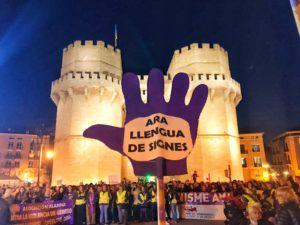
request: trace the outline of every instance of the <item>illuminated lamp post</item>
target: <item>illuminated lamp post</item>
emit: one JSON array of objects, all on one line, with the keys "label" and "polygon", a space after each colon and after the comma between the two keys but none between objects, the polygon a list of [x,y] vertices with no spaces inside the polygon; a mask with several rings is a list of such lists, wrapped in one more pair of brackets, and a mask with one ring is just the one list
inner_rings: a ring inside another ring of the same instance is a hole
[{"label": "illuminated lamp post", "polygon": [[286,176],[286,178],[289,174],[289,170],[288,172],[287,170],[283,172],[284,176]]},{"label": "illuminated lamp post", "polygon": [[[40,172],[42,165],[43,148],[44,147],[43,144],[41,144],[40,151],[39,159],[38,172],[37,184],[39,187],[40,181]],[[54,155],[54,152],[52,151],[47,151],[46,154],[46,158],[48,159],[52,159]]]}]

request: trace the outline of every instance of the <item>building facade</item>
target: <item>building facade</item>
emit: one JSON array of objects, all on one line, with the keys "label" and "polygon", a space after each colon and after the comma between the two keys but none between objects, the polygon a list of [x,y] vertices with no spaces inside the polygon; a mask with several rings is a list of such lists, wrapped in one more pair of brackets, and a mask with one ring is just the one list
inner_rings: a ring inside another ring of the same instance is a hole
[{"label": "building facade", "polygon": [[243,169],[243,173],[245,181],[254,180],[259,180],[264,181],[269,180],[269,165],[267,162],[266,157],[263,137],[264,133],[248,133],[246,134],[240,134],[240,143],[241,157],[241,161]]},{"label": "building facade", "polygon": [[270,145],[270,150],[271,166],[276,172],[280,174],[287,175],[300,176],[300,130],[295,131],[289,131],[281,134],[271,140]]},{"label": "building facade", "polygon": [[[0,133],[0,173],[9,176],[16,176],[22,180],[26,182],[37,182],[39,164],[40,160],[40,152],[41,148],[45,149],[50,149],[50,136],[46,135],[39,137],[38,135],[30,134]],[[46,154],[42,158],[42,163],[40,172],[40,176],[41,180],[46,182],[49,178],[47,176],[44,163],[46,159]]]},{"label": "building facade", "polygon": [[[84,138],[82,134],[85,129],[94,124],[105,124],[122,127],[125,116],[125,110],[123,95],[121,90],[122,68],[121,53],[119,49],[115,49],[101,41],[94,42],[90,41],[76,41],[64,49],[60,77],[52,82],[51,97],[57,107],[55,139],[55,156],[53,166],[53,184],[63,183],[70,184],[97,182],[101,180],[108,182],[112,179],[120,178],[136,179],[130,161],[116,152],[110,150],[101,142]],[[243,179],[238,128],[236,112],[236,107],[242,98],[240,85],[231,77],[227,52],[217,44],[200,44],[195,43],[175,51],[165,78],[165,99],[169,100],[172,80],[178,72],[184,72],[188,74],[190,79],[190,87],[185,102],[189,102],[193,89],[200,84],[206,84],[209,89],[209,96],[207,102],[199,119],[199,125],[198,134],[194,149],[188,158],[188,170],[189,174],[176,177],[182,179],[190,178],[191,174],[196,170],[201,180],[205,180],[208,175],[212,181],[226,181],[225,170],[231,165],[233,179]],[[147,75],[139,75],[141,86],[141,96],[146,103],[147,89]]]}]

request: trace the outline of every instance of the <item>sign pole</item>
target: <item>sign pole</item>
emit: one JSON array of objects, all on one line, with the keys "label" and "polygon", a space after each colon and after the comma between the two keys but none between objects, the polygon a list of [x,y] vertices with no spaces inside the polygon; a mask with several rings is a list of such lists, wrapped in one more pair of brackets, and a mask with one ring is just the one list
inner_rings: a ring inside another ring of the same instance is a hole
[{"label": "sign pole", "polygon": [[165,200],[164,186],[163,175],[163,167],[164,159],[162,158],[158,158],[156,159],[157,175],[157,212],[158,218],[157,216],[158,221],[158,225],[166,225],[166,219]]}]

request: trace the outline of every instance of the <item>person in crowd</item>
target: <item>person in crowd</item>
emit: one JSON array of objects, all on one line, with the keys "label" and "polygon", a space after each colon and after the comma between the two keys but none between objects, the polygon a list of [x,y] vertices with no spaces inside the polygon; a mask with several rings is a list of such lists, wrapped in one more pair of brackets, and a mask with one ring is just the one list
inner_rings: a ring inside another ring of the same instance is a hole
[{"label": "person in crowd", "polygon": [[149,196],[144,186],[141,187],[141,192],[139,193],[138,198],[140,209],[140,221],[143,222],[148,221],[147,209],[149,198]]},{"label": "person in crowd", "polygon": [[47,202],[52,200],[51,197],[52,189],[50,187],[46,187],[43,198],[44,203],[45,202]]},{"label": "person in crowd", "polygon": [[193,182],[196,183],[197,179],[198,176],[197,171],[194,171],[193,175],[192,176]]},{"label": "person in crowd", "polygon": [[248,204],[247,211],[247,216],[242,218],[241,223],[240,221],[239,225],[270,225],[274,224],[270,222],[269,221],[264,219],[262,216],[262,210],[260,204],[255,202],[249,205]]},{"label": "person in crowd", "polygon": [[227,225],[236,225],[240,223],[244,218],[244,211],[246,207],[244,203],[241,198],[242,194],[242,191],[237,189],[234,191],[233,191],[232,195],[228,196],[223,199],[224,201],[224,214],[226,218],[225,223]]},{"label": "person in crowd", "polygon": [[157,192],[156,187],[157,186],[153,185],[149,188],[150,199],[149,204],[150,204],[149,208],[150,214],[149,212],[149,217],[151,221],[156,221],[157,219]]},{"label": "person in crowd", "polygon": [[58,189],[58,193],[56,199],[59,200],[63,200],[64,194],[65,194],[65,190],[64,186],[60,186]]},{"label": "person in crowd", "polygon": [[10,205],[14,203],[14,196],[12,194],[12,190],[11,188],[7,188],[4,193],[2,197],[6,202]]},{"label": "person in crowd", "polygon": [[276,221],[276,225],[300,225],[300,212],[298,199],[296,195],[294,190],[290,187],[286,186],[284,186],[276,189],[276,191],[275,196],[278,203],[278,205],[276,211],[276,217],[275,215]]},{"label": "person in crowd", "polygon": [[0,225],[9,225],[10,223],[10,213],[9,204],[6,200],[1,197],[0,198]]},{"label": "person in crowd", "polygon": [[33,190],[29,192],[29,196],[31,204],[32,203],[36,203],[43,202],[43,193],[41,189],[37,184],[33,189]]},{"label": "person in crowd", "polygon": [[52,189],[51,195],[51,199],[55,201],[57,201],[59,198],[59,186],[55,187],[50,188]]},{"label": "person in crowd", "polygon": [[74,191],[72,186],[70,185],[68,186],[67,187],[66,191],[63,196],[63,200],[72,200],[75,204],[75,195],[76,193]]},{"label": "person in crowd", "polygon": [[133,200],[133,220],[136,221],[140,221],[140,206],[138,197],[140,193],[140,188],[136,185],[134,185],[132,189],[131,193]]},{"label": "person in crowd", "polygon": [[175,188],[176,187],[171,186],[168,195],[168,197],[167,201],[169,202],[171,214],[171,219],[173,223],[177,223],[178,219],[178,207],[179,199],[179,195]]},{"label": "person in crowd", "polygon": [[77,225],[81,225],[86,224],[86,197],[83,185],[80,185],[75,195],[75,199],[74,216],[75,224]]},{"label": "person in crowd", "polygon": [[17,191],[15,199],[15,203],[20,204],[20,203],[22,204],[29,203],[29,197],[27,191],[26,191],[24,186],[21,186]]},{"label": "person in crowd", "polygon": [[116,193],[116,201],[118,212],[119,224],[128,224],[128,216],[127,212],[129,197],[128,192],[124,189],[122,185],[119,185],[118,190]]},{"label": "person in crowd", "polygon": [[118,219],[117,216],[117,212],[116,197],[117,199],[116,191],[116,187],[115,185],[111,185],[110,188],[110,192],[109,207],[110,215],[110,219],[112,223],[116,223]]},{"label": "person in crowd", "polygon": [[108,208],[109,204],[110,194],[108,190],[107,185],[103,185],[102,189],[99,194],[99,198],[100,216],[100,224],[108,224]]},{"label": "person in crowd", "polygon": [[87,219],[87,223],[88,225],[92,225],[95,224],[96,220],[95,219],[96,208],[95,207],[96,199],[95,192],[93,186],[89,186],[88,191],[86,198],[86,203]]}]

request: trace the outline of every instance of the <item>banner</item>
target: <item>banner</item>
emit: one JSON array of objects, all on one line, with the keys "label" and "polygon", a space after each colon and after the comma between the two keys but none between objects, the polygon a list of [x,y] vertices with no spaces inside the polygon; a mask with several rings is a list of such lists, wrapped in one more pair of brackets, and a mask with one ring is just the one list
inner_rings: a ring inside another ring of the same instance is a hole
[{"label": "banner", "polygon": [[23,225],[44,225],[73,224],[73,200],[65,200],[63,201],[50,201],[41,203],[29,204],[14,204],[10,206],[12,224]]},{"label": "banner", "polygon": [[192,219],[215,220],[225,220],[224,211],[223,213],[224,208],[223,199],[226,197],[230,196],[230,193],[218,193],[196,192],[191,192],[189,193],[181,193],[180,197],[182,204],[179,205],[180,217],[186,219]]}]

